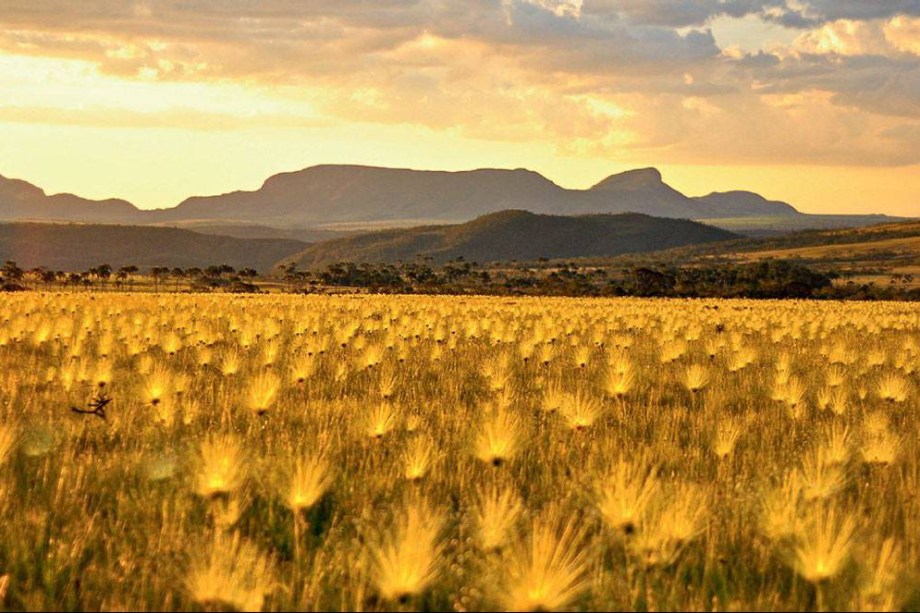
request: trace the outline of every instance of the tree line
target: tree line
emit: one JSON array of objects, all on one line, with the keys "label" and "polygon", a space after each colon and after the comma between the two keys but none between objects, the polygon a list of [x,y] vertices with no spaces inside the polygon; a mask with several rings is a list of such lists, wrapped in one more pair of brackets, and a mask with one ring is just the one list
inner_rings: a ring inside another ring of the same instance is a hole
[{"label": "tree line", "polygon": [[114,290],[200,291],[259,292],[270,282],[281,282],[281,290],[293,293],[322,293],[332,291],[346,291],[374,293],[471,294],[495,295],[687,297],[741,298],[887,299],[920,300],[920,289],[908,287],[913,278],[908,275],[892,275],[889,285],[859,284],[840,274],[820,272],[795,262],[772,260],[743,264],[688,265],[652,264],[621,266],[585,266],[570,262],[554,263],[544,260],[533,263],[484,266],[459,258],[440,265],[425,261],[384,264],[339,262],[319,271],[299,270],[294,263],[279,266],[272,277],[262,277],[252,268],[235,269],[225,264],[200,268],[152,267],[144,275],[138,266],[130,265],[114,268],[106,263],[80,272],[53,271],[42,267],[25,270],[8,260],[0,270],[0,287],[7,292],[39,286],[45,289],[57,288]]},{"label": "tree line", "polygon": [[0,270],[0,286],[6,291],[24,290],[37,284],[44,289],[58,288],[116,290],[126,290],[137,289],[139,282],[148,280],[152,282],[154,291],[179,291],[184,288],[198,291],[205,290],[225,289],[231,291],[259,291],[254,282],[259,273],[253,268],[237,269],[225,264],[201,267],[152,267],[144,274],[139,266],[127,265],[116,268],[108,264],[103,264],[80,271],[62,271],[39,267],[24,270],[14,260],[7,260]]},{"label": "tree line", "polygon": [[325,287],[341,287],[376,293],[425,293],[515,295],[677,297],[865,299],[920,299],[920,290],[906,287],[912,279],[896,274],[888,286],[835,282],[842,275],[817,271],[798,263],[780,260],[767,260],[754,263],[680,266],[671,264],[620,266],[581,266],[573,262],[551,263],[544,259],[534,265],[484,266],[459,258],[440,266],[419,262],[380,264],[344,262],[333,264],[318,272],[300,271],[291,263],[279,269],[288,291],[313,292]]}]

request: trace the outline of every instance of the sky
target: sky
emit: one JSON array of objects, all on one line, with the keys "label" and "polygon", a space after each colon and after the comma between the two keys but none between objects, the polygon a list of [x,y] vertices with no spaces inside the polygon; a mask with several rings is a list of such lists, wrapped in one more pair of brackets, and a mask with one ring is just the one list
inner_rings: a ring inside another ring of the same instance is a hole
[{"label": "sky", "polygon": [[882,213],[920,216],[920,0],[82,0],[1,0],[0,5],[0,175],[30,180],[50,193],[69,192],[92,198],[122,197],[143,208],[172,207],[188,196],[257,188],[270,175],[323,163],[350,163],[426,169],[529,168],[568,188],[586,188],[613,173],[639,167],[658,166],[669,184],[689,195],[747,188],[813,213]]}]

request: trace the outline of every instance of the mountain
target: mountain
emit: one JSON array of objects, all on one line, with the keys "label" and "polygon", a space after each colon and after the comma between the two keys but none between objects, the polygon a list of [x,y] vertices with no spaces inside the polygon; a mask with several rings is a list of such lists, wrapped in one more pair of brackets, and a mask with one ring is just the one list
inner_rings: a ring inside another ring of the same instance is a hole
[{"label": "mountain", "polygon": [[801,215],[796,209],[789,204],[781,201],[771,201],[756,193],[747,191],[731,191],[727,192],[714,192],[708,195],[693,199],[714,211],[719,211],[722,215],[705,215],[709,217],[746,217],[791,216]]},{"label": "mountain", "polygon": [[150,211],[140,210],[124,200],[92,201],[68,194],[49,195],[29,183],[0,177],[0,221],[70,221],[187,227],[203,233],[251,238],[290,238],[312,241],[365,230],[462,222],[500,210],[519,209],[541,214],[574,215],[635,212],[660,217],[701,220],[727,230],[760,235],[809,228],[827,228],[865,225],[893,220],[882,216],[818,216],[801,214],[788,203],[772,201],[748,191],[723,192],[690,198],[665,183],[658,169],[644,168],[612,175],[586,190],[564,189],[534,171],[489,169],[456,172],[411,170],[349,165],[322,165],[269,177],[258,190],[187,199],[175,207]]},{"label": "mountain", "polygon": [[486,213],[509,208],[546,209],[563,203],[567,192],[539,174],[525,170],[478,170],[463,172],[421,171],[360,166],[321,165],[296,172],[277,175],[268,179],[259,190],[248,192],[239,191],[219,196],[190,198],[171,210],[162,212],[164,218],[189,219],[260,219],[264,222],[310,224],[413,219],[455,221],[464,220]]},{"label": "mountain", "polygon": [[662,217],[681,218],[701,218],[718,216],[722,210],[715,205],[689,198],[665,183],[660,172],[653,168],[643,168],[613,175],[603,180],[588,190],[587,195],[591,206],[600,207],[609,212],[639,212]]},{"label": "mountain", "polygon": [[0,219],[9,221],[16,220],[38,220],[100,222],[138,222],[144,217],[144,213],[127,201],[115,199],[100,201],[89,200],[70,194],[47,195],[43,190],[27,182],[0,176]]},{"label": "mountain", "polygon": [[[778,210],[770,203],[761,210],[746,196],[742,205],[735,196],[711,200],[690,198],[665,184],[659,171],[650,168],[631,171],[611,176],[587,190],[567,190],[532,171],[486,169],[460,172],[426,171],[359,166],[322,165],[271,177],[256,191],[239,191],[219,196],[190,198],[173,209],[157,212],[159,220],[189,219],[259,220],[263,223],[308,225],[343,222],[371,222],[412,219],[435,221],[463,221],[503,209],[521,209],[536,213],[571,215],[578,214],[640,212],[649,215],[674,218],[731,217],[739,215],[776,215]],[[789,207],[780,214],[797,215],[797,211]]]},{"label": "mountain", "polygon": [[376,232],[314,244],[290,260],[305,268],[319,268],[336,262],[375,263],[413,260],[420,256],[429,257],[440,263],[460,257],[481,263],[506,260],[532,261],[541,258],[568,258],[592,256],[606,256],[663,249],[684,245],[731,239],[738,235],[691,221],[657,218],[635,213],[610,215],[600,214],[569,217],[537,214],[518,210],[509,210],[483,216],[466,223],[454,225],[438,225]]},{"label": "mountain", "polygon": [[284,239],[245,239],[207,235],[181,229],[138,226],[32,223],[0,224],[0,261],[15,260],[20,267],[29,268],[43,266],[54,270],[77,271],[104,264],[116,267],[136,265],[145,270],[154,266],[183,267],[203,267],[211,265],[227,264],[236,268],[250,267],[262,272],[270,272],[275,262],[302,250],[308,245],[300,241]]}]

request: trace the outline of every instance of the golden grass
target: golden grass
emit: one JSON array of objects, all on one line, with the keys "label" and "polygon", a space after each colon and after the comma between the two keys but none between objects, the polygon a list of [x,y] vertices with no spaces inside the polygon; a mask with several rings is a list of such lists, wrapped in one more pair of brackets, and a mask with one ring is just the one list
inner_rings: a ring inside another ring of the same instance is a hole
[{"label": "golden grass", "polygon": [[35,610],[494,610],[825,610],[918,608],[920,556],[920,319],[913,304],[674,300],[508,299],[470,297],[113,295],[35,294],[0,297],[0,608]]},{"label": "golden grass", "polygon": [[[878,254],[892,252],[920,257],[920,236],[899,238],[844,244],[831,244],[816,246],[769,250],[739,254],[736,256],[745,260],[759,260],[767,258],[776,259],[798,259],[809,260],[842,259],[849,260],[868,257]],[[866,236],[871,239],[871,234]]]}]

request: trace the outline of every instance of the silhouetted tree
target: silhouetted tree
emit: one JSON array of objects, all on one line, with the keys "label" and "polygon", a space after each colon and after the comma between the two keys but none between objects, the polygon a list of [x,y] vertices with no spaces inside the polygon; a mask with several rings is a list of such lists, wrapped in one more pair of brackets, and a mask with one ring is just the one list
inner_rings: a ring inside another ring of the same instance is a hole
[{"label": "silhouetted tree", "polygon": [[4,265],[2,271],[3,278],[8,282],[18,281],[22,279],[24,272],[17,264],[14,260],[7,260]]},{"label": "silhouetted tree", "polygon": [[154,281],[155,287],[155,291],[159,293],[159,286],[161,281],[166,278],[169,273],[169,268],[165,267],[152,267],[151,270],[151,275]]}]

